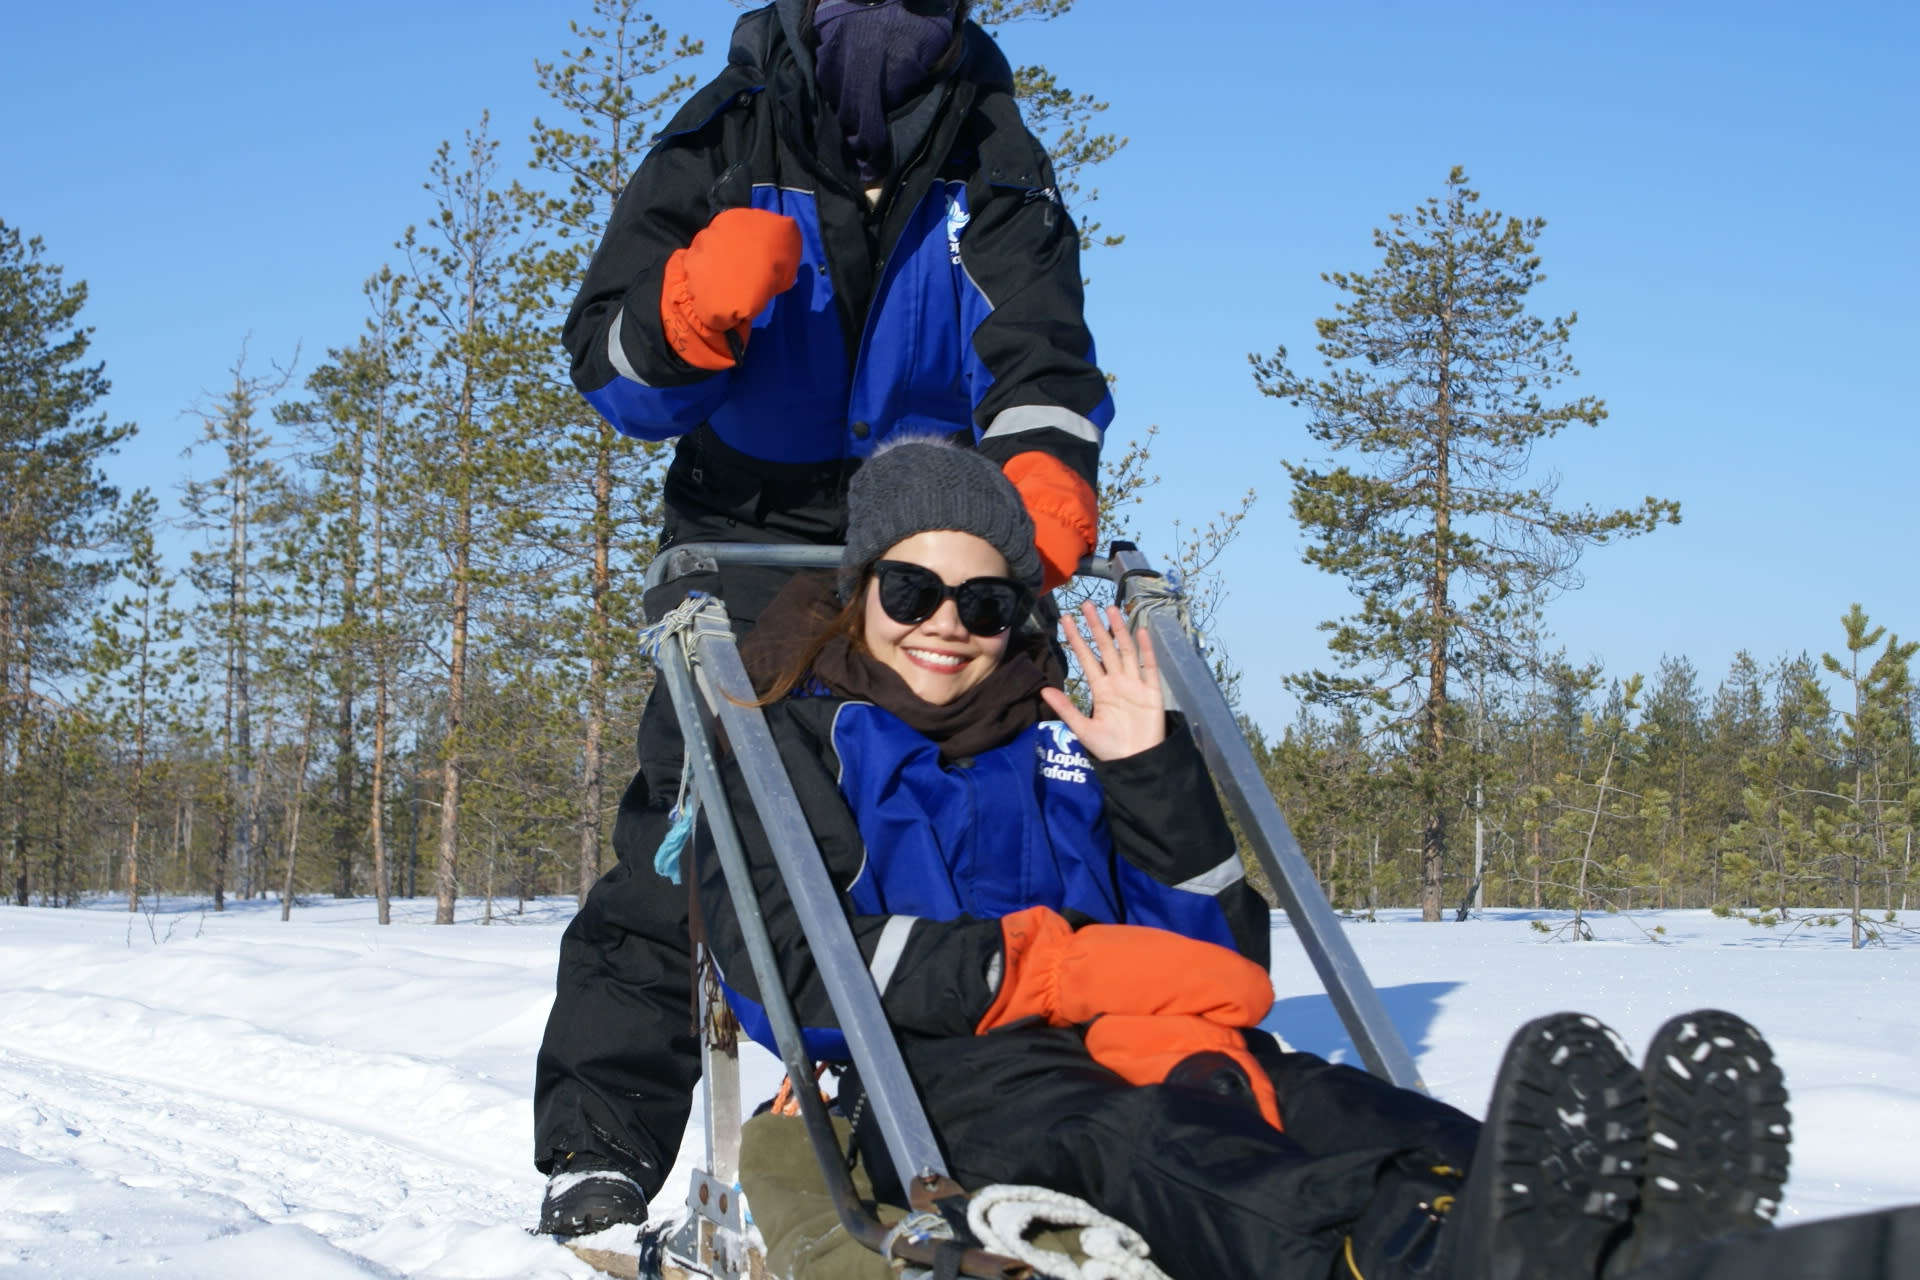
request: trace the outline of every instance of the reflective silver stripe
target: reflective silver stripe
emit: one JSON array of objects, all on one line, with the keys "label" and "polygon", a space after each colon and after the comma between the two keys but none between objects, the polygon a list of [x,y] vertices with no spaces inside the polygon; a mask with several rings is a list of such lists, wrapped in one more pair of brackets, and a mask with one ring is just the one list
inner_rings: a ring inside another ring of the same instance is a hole
[{"label": "reflective silver stripe", "polygon": [[[850,705],[871,706],[871,703],[859,703],[849,700],[835,710],[830,732],[830,738],[835,760],[835,782],[837,787],[843,782],[846,770],[844,753],[839,740],[840,719]],[[870,859],[870,851],[862,841],[861,862],[847,889],[849,893],[861,882]]]},{"label": "reflective silver stripe", "polygon": [[966,266],[963,259],[961,266],[961,270],[967,281],[986,303],[989,313],[993,310],[995,305],[992,299],[973,276],[970,270]]},{"label": "reflective silver stripe", "polygon": [[1208,871],[1174,887],[1180,891],[1216,895],[1244,879],[1245,872],[1237,853]]},{"label": "reflective silver stripe", "polygon": [[642,386],[648,385],[639,375],[625,355],[622,343],[622,330],[624,315],[624,306],[614,317],[609,327],[609,333],[607,354],[612,365],[620,375]]},{"label": "reflective silver stripe", "polygon": [[1048,428],[1056,428],[1097,445],[1102,442],[1103,434],[1100,428],[1089,419],[1062,408],[1032,405],[1011,407],[997,415],[983,435],[983,439]]},{"label": "reflective silver stripe", "polygon": [[878,991],[884,995],[904,952],[910,932],[919,921],[916,917],[895,915],[890,917],[883,929],[869,968]]}]

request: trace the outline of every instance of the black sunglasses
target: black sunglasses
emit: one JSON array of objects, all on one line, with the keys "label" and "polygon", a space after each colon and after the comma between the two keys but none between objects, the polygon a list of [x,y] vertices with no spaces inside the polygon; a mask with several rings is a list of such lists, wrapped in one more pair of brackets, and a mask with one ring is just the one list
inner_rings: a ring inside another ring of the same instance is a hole
[{"label": "black sunglasses", "polygon": [[875,563],[871,572],[879,585],[879,603],[888,617],[901,625],[915,625],[932,616],[948,598],[954,601],[961,624],[972,634],[983,637],[999,636],[1015,624],[1028,606],[1028,591],[1012,579],[980,576],[950,587],[929,568],[906,562],[882,560]]}]

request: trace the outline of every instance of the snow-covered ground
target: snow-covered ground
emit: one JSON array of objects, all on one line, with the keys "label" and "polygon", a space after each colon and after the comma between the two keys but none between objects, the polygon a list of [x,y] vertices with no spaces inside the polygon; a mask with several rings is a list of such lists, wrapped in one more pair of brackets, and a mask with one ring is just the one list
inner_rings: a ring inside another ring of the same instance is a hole
[{"label": "snow-covered ground", "polygon": [[[178,900],[136,915],[109,901],[73,911],[0,907],[0,1277],[97,1275],[331,1280],[335,1277],[584,1277],[593,1273],[560,1247],[528,1235],[543,1184],[530,1162],[532,1064],[549,1003],[556,950],[572,901],[544,901],[481,927],[479,903],[462,903],[458,926],[433,928],[431,902],[396,903],[392,927],[376,926],[372,901],[312,900],[281,924],[278,903],[237,903],[221,914]],[[1597,942],[1553,941],[1529,927],[1535,912],[1493,911],[1470,923],[1418,926],[1401,913],[1347,930],[1434,1093],[1478,1115],[1508,1034],[1526,1017],[1569,1007],[1597,1013],[1639,1046],[1669,1014],[1702,1005],[1732,1008],[1759,1024],[1775,1045],[1792,1089],[1796,1139],[1783,1223],[1920,1200],[1920,938],[1850,953],[1843,930],[1813,927],[1789,938],[1696,911],[1597,919]],[[1351,1047],[1284,922],[1276,926],[1278,1002],[1269,1024],[1299,1047],[1353,1059]],[[766,1056],[748,1063],[749,1087],[763,1091],[779,1073]]]}]

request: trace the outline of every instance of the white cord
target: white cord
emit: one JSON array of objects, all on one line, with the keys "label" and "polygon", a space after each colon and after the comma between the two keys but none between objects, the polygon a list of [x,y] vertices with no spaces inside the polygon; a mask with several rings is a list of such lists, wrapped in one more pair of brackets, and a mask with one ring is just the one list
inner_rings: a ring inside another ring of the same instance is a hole
[{"label": "white cord", "polygon": [[894,1262],[893,1247],[902,1239],[915,1243],[931,1239],[952,1240],[954,1230],[939,1214],[930,1212],[918,1212],[910,1214],[894,1225],[885,1235],[879,1250],[881,1256]]},{"label": "white cord", "polygon": [[[1076,1197],[1041,1187],[994,1185],[975,1193],[969,1198],[968,1224],[987,1250],[1022,1261],[1054,1280],[1170,1280],[1150,1259],[1148,1247],[1137,1232]],[[1036,1225],[1080,1228],[1080,1249],[1088,1257],[1079,1264],[1067,1255],[1040,1248],[1025,1238]]]}]

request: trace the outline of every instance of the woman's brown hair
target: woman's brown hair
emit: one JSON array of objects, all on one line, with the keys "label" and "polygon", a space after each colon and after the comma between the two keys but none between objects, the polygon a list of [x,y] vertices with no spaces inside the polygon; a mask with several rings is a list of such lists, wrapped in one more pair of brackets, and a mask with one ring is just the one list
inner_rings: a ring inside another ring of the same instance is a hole
[{"label": "woman's brown hair", "polygon": [[785,698],[809,679],[819,654],[836,637],[845,636],[855,652],[865,652],[864,631],[866,582],[863,576],[859,589],[837,611],[829,612],[819,601],[809,607],[809,621],[813,626],[813,635],[774,670],[770,683],[750,705],[764,708]]}]

